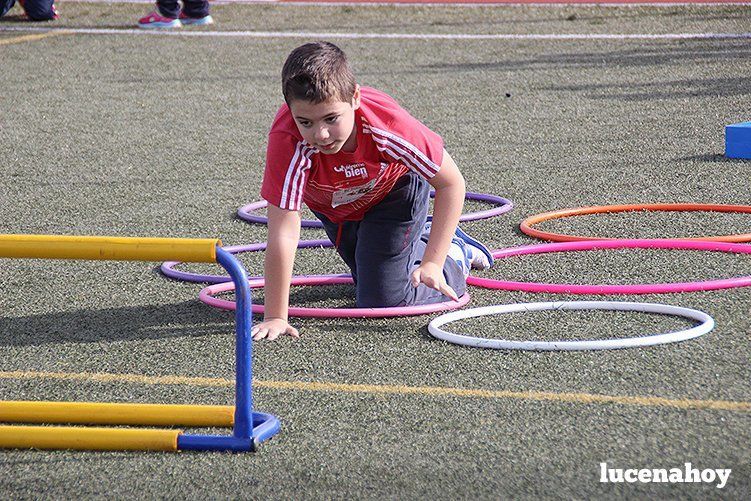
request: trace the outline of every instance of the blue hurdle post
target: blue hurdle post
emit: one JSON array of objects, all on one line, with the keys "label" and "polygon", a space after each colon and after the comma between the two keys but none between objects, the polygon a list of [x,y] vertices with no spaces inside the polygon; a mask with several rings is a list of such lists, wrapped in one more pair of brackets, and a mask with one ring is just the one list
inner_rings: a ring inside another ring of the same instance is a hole
[{"label": "blue hurdle post", "polygon": [[751,122],[744,122],[735,124],[727,125],[725,129],[725,145],[726,155],[728,158],[751,159]]},{"label": "blue hurdle post", "polygon": [[235,416],[232,436],[196,435],[185,434],[178,436],[178,450],[255,451],[260,443],[275,435],[280,429],[279,419],[270,414],[253,412],[252,387],[252,346],[251,331],[252,327],[251,294],[246,273],[240,262],[231,254],[217,246],[216,261],[226,269],[235,284],[236,300],[236,379]]}]

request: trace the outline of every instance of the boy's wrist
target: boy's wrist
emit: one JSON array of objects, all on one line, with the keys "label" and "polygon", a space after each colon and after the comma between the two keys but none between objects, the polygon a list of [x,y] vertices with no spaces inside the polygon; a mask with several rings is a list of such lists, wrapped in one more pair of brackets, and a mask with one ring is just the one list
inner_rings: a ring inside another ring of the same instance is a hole
[{"label": "boy's wrist", "polygon": [[421,263],[421,266],[434,266],[438,268],[443,268],[443,261],[445,261],[445,259],[440,262],[440,263],[432,259],[423,259]]},{"label": "boy's wrist", "polygon": [[288,322],[288,318],[280,316],[268,316],[270,317],[264,316],[264,322],[275,320],[284,320],[282,321]]}]

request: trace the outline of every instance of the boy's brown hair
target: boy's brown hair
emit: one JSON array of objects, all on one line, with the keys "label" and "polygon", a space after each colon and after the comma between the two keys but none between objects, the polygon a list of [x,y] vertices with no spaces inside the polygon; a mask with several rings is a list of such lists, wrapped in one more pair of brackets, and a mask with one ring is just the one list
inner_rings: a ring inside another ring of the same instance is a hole
[{"label": "boy's brown hair", "polygon": [[342,102],[350,102],[354,96],[356,85],[354,75],[348,63],[345,53],[339,47],[329,42],[319,41],[305,44],[293,50],[288,57],[283,67],[282,74],[282,89],[285,100],[288,104],[293,100],[302,100],[317,104],[334,98]]}]

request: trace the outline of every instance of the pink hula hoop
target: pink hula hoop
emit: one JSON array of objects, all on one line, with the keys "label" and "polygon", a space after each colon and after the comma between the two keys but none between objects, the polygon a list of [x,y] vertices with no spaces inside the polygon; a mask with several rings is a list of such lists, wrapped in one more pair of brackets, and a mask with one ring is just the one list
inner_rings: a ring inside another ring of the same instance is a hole
[{"label": "pink hula hoop", "polygon": [[[486,288],[541,293],[592,294],[596,295],[613,294],[652,294],[704,291],[751,286],[751,276],[746,276],[715,280],[679,283],[671,283],[615,285],[556,284],[509,281],[469,276],[467,284]],[[636,248],[643,249],[698,250],[733,253],[751,254],[751,245],[734,243],[667,239],[628,239],[626,240],[610,240],[580,241],[534,245],[496,250],[492,252],[495,259],[522,255],[602,249]]]},{"label": "pink hula hoop", "polygon": [[[289,316],[294,317],[325,318],[380,318],[402,316],[413,316],[457,309],[467,304],[471,298],[465,293],[458,301],[453,301],[413,306],[376,308],[324,308],[290,307],[288,311]],[[236,302],[215,297],[217,293],[233,291],[235,287],[233,282],[226,282],[209,286],[200,291],[199,298],[204,303],[221,309],[234,310],[236,306]],[[343,274],[341,275],[306,275],[292,277],[291,286],[301,286],[352,284],[353,282],[351,275]],[[249,279],[250,289],[263,287],[265,282],[263,278]],[[252,304],[253,313],[263,314],[265,310],[264,305]]]}]

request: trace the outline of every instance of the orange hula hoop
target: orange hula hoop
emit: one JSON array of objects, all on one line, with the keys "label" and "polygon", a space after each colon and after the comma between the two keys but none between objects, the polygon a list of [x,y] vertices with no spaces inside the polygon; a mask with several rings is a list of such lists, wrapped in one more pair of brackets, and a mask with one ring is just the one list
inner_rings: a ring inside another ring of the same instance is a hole
[{"label": "orange hula hoop", "polygon": [[[745,205],[702,204],[688,203],[653,203],[651,204],[636,204],[595,206],[560,210],[543,213],[531,216],[523,220],[520,225],[521,231],[529,236],[549,241],[564,242],[598,240],[614,240],[616,238],[569,235],[543,231],[532,226],[550,220],[574,216],[634,211],[696,211],[729,212],[751,213],[751,206]],[[698,237],[681,237],[682,240],[696,240],[741,243],[751,241],[751,233],[744,234]]]}]

